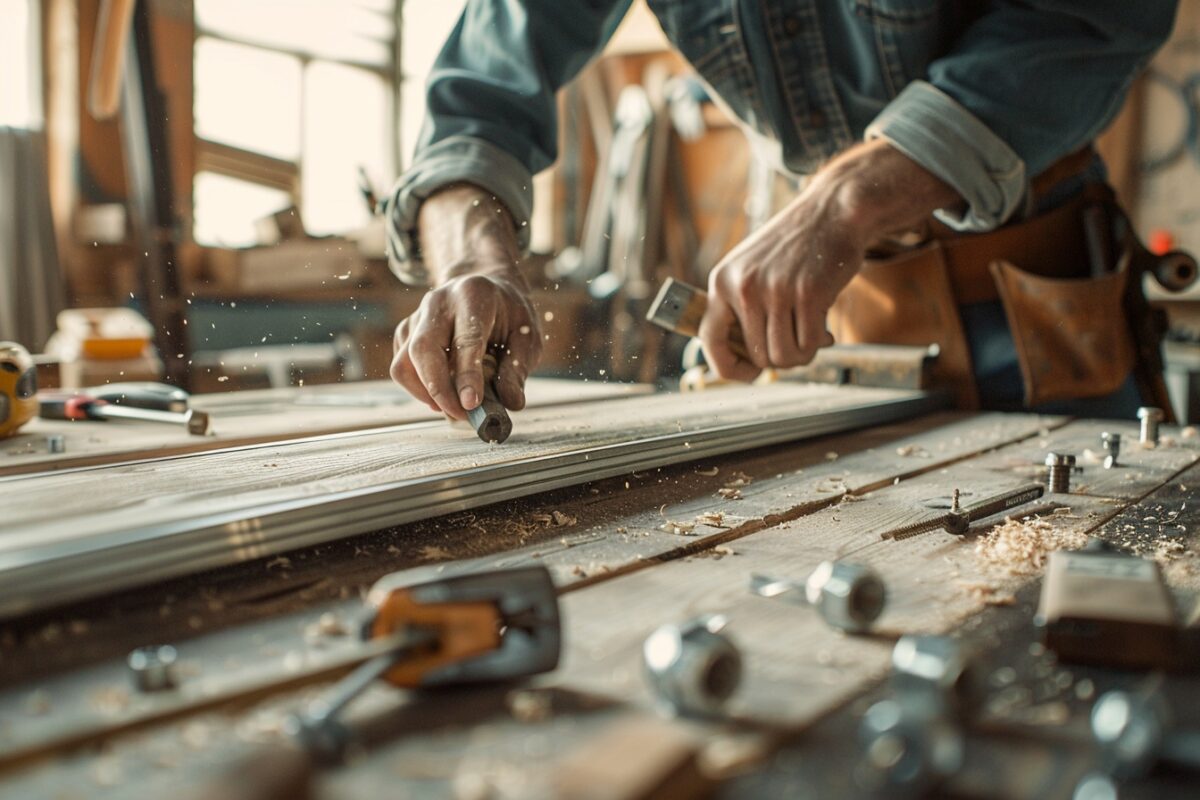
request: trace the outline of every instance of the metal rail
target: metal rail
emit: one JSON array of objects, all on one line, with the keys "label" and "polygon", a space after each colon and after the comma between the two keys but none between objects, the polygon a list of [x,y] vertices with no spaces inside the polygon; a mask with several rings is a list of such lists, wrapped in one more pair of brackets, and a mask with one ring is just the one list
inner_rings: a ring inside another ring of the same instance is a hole
[{"label": "metal rail", "polygon": [[186,520],[144,525],[0,553],[0,619],[222,566],[226,566],[355,535],[624,474],[914,417],[945,406],[943,394],[913,391],[910,396],[843,407],[836,410],[716,426],[416,478],[316,496],[273,502]]}]

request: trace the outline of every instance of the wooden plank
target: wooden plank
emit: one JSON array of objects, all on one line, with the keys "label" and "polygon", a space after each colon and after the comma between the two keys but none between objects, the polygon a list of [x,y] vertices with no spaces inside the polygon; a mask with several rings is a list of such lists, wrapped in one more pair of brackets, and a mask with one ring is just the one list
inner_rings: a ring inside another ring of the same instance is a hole
[{"label": "wooden plank", "polygon": [[[174,426],[148,423],[69,422],[37,419],[0,445],[0,477],[182,455],[418,422],[433,422],[442,418],[414,400],[388,380],[193,396],[193,407],[211,414],[215,431],[207,437],[195,437]],[[649,393],[650,386],[533,378],[528,385],[528,408],[535,408]],[[63,434],[67,450],[61,454],[46,453],[45,436]]]},{"label": "wooden plank", "polygon": [[[540,560],[553,568],[563,582],[592,583],[621,573],[623,563],[645,565],[688,552],[702,541],[709,544],[759,529],[782,518],[829,505],[848,490],[890,486],[894,479],[936,469],[992,447],[1037,433],[1062,421],[1023,416],[944,414],[933,418],[750,456],[728,457],[710,466],[684,467],[631,477],[627,487],[622,480],[607,481],[581,491],[576,501],[540,509],[542,514],[558,510],[583,522],[563,529],[543,528],[541,542],[500,560]],[[437,538],[418,537],[410,544],[411,530],[402,529],[363,547],[363,558],[352,559],[357,574],[324,553],[258,569],[252,588],[237,595],[205,593],[161,604],[170,617],[158,622],[160,603],[150,600],[147,618],[123,614],[90,630],[92,635],[122,647],[139,628],[157,639],[177,642],[192,675],[246,677],[248,670],[277,671],[302,668],[308,659],[297,657],[316,646],[315,658],[350,644],[345,638],[306,641],[302,635],[322,613],[332,612],[345,621],[354,618],[357,600],[316,604],[297,614],[286,614],[248,630],[229,630],[179,642],[216,623],[229,625],[257,595],[267,597],[280,592],[302,606],[306,593],[287,593],[288,584],[305,587],[309,575],[338,576],[333,591],[365,585],[384,572],[419,561],[422,547],[428,551],[423,560],[453,556],[456,536],[464,540],[457,554],[476,554],[481,542],[502,550],[515,542],[498,527],[506,515],[485,516],[425,525]],[[81,621],[74,614],[47,625],[16,647],[0,647],[0,665],[14,656],[39,660],[43,689],[54,697],[53,713],[26,718],[21,726],[8,731],[7,746],[52,734],[55,727],[118,719],[136,708],[97,708],[95,698],[123,692],[124,672],[119,659],[111,658],[75,676],[43,677],[62,640],[40,635],[52,627],[71,638]],[[663,518],[685,519],[721,508],[737,509],[731,529],[710,528],[691,537],[658,530]],[[751,477],[741,500],[722,499],[715,491],[740,471]],[[20,715],[30,702],[28,693],[15,689],[4,693],[0,706]],[[601,560],[607,569],[579,570],[580,559]],[[546,542],[568,537],[575,547],[546,548]],[[84,650],[81,642],[65,650]]]}]

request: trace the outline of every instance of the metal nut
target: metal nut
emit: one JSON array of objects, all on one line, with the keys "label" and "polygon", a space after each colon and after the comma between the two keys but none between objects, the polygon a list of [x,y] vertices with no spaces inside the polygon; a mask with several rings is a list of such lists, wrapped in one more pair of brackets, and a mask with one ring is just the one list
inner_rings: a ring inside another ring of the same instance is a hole
[{"label": "metal nut", "polygon": [[176,687],[175,664],[177,660],[177,650],[170,645],[138,647],[129,654],[127,661],[135,687],[141,692],[152,692]]},{"label": "metal nut", "polygon": [[877,573],[865,566],[837,561],[827,561],[820,564],[807,579],[805,589],[808,602],[818,610],[824,620],[832,627],[850,633],[860,633],[868,630],[881,614],[885,606],[887,597],[885,584]]},{"label": "metal nut", "polygon": [[1137,417],[1140,422],[1140,443],[1144,445],[1156,445],[1159,440],[1159,426],[1165,417],[1163,410],[1156,407],[1140,407],[1137,412]]},{"label": "metal nut", "polygon": [[907,705],[926,710],[930,713],[941,713],[960,718],[969,717],[981,708],[986,698],[986,687],[974,664],[974,651],[960,641],[944,636],[907,635],[900,638],[893,649],[892,659],[893,669],[891,681],[898,698]]},{"label": "metal nut", "polygon": [[962,767],[965,749],[962,732],[958,726],[945,717],[892,700],[884,700],[873,705],[863,717],[859,730],[861,757],[856,773],[857,784],[873,796],[892,798],[924,797]]},{"label": "metal nut", "polygon": [[648,681],[659,699],[674,713],[682,715],[712,716],[720,713],[741,682],[742,660],[739,650],[728,637],[720,632],[726,623],[725,617],[710,614],[680,625],[668,624],[657,629],[644,641],[643,660]]},{"label": "metal nut", "polygon": [[1069,493],[1071,474],[1075,467],[1076,459],[1074,455],[1054,453],[1052,452],[1047,454],[1044,462],[1048,469],[1047,480],[1047,486],[1049,491],[1057,493]]},{"label": "metal nut", "polygon": [[66,451],[65,435],[61,434],[51,434],[46,437],[47,452],[53,454],[60,454]]},{"label": "metal nut", "polygon": [[1106,454],[1104,461],[1104,468],[1110,469],[1116,466],[1120,451],[1122,437],[1120,433],[1103,432],[1101,435],[1101,445]]}]

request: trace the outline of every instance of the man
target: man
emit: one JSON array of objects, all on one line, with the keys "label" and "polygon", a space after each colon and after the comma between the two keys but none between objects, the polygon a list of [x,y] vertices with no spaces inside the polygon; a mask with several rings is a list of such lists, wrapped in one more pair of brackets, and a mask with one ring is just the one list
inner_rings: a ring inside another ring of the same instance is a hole
[{"label": "man", "polygon": [[[1062,160],[1087,146],[1118,110],[1129,83],[1171,31],[1176,3],[1165,0],[1144,3],[1110,0],[648,0],[668,36],[757,140],[773,150],[781,168],[811,176],[794,201],[727,255],[709,276],[709,308],[700,331],[708,362],[723,376],[748,381],[764,368],[802,365],[832,341],[827,316],[842,340],[942,344],[942,359],[963,406],[1039,406],[1104,393],[1070,408],[1092,414],[1129,414],[1139,401],[1127,327],[1095,319],[1120,306],[1125,276],[1114,269],[1094,286],[1076,255],[1077,219],[1006,237],[990,232],[1009,224],[1032,224],[1103,176],[1093,156]],[[399,181],[388,208],[393,265],[404,280],[432,284],[418,311],[397,327],[392,377],[415,396],[452,418],[462,419],[482,396],[481,356],[489,345],[500,349],[497,393],[510,409],[524,407],[523,384],[540,357],[542,337],[517,265],[528,238],[531,175],[556,159],[554,94],[604,46],[631,0],[470,0],[428,79],[428,115],[413,165]],[[1048,315],[1027,305],[1058,285],[1040,275],[1079,280],[1054,307],[1085,347],[1064,368],[1047,355],[1063,332],[1035,323]],[[867,261],[868,250],[891,234],[919,229],[932,216],[939,221],[944,239],[894,263]],[[752,361],[739,361],[726,343],[732,325],[740,324]],[[1050,249],[1027,257],[1022,242],[1033,238]]]}]

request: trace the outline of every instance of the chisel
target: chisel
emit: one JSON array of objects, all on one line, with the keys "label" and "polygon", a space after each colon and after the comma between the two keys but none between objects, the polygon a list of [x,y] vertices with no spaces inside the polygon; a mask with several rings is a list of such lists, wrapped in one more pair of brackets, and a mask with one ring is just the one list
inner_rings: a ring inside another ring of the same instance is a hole
[{"label": "chisel", "polygon": [[182,425],[193,435],[207,435],[210,419],[206,413],[190,409],[182,412],[157,410],[113,403],[85,393],[45,393],[38,394],[39,414],[42,418],[74,421],[85,420],[104,421],[120,419]]}]

